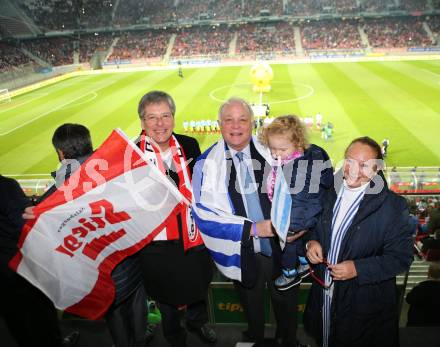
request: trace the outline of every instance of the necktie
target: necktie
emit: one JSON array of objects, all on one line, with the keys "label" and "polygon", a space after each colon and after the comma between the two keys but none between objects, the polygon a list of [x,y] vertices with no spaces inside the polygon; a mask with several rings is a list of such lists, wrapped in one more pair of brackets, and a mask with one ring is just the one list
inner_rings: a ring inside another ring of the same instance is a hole
[{"label": "necktie", "polygon": [[[264,220],[264,216],[262,212],[259,198],[257,190],[251,185],[254,183],[248,167],[243,159],[244,159],[244,154],[241,152],[237,152],[236,155],[239,161],[240,165],[240,177],[244,192],[242,193],[245,199],[247,210],[248,217],[254,222],[258,222]],[[261,253],[266,256],[271,256],[272,252],[269,239],[265,238],[259,238],[260,248]]]}]

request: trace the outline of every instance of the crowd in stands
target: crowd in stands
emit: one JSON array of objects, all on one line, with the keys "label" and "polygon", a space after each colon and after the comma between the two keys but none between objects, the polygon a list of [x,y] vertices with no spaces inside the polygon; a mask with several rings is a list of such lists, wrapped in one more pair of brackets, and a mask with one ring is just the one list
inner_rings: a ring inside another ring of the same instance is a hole
[{"label": "crowd in stands", "polygon": [[208,1],[186,0],[180,0],[174,12],[178,20],[197,19],[201,19],[200,18],[203,13],[210,17],[210,14],[208,15],[209,9],[209,5],[213,1]]},{"label": "crowd in stands", "polygon": [[0,43],[0,72],[12,71],[17,68],[25,64],[32,62],[32,60],[22,52],[18,49],[5,43]]},{"label": "crowd in stands", "polygon": [[286,14],[302,16],[308,16],[321,13],[335,13],[344,14],[358,12],[360,9],[357,0],[315,0],[305,1],[295,0],[291,0],[287,2],[285,12]]},{"label": "crowd in stands", "polygon": [[22,0],[20,3],[21,7],[26,13],[43,31],[76,29],[89,27],[96,28],[110,25],[112,17],[113,5],[113,0],[84,0],[80,2],[72,0]]},{"label": "crowd in stands", "polygon": [[427,23],[429,27],[433,34],[437,36],[438,40],[440,39],[440,16],[434,16],[426,20]]},{"label": "crowd in stands", "polygon": [[213,0],[209,1],[208,16],[211,18],[219,20],[226,20],[235,19],[241,17],[243,12],[242,4],[241,0]]},{"label": "crowd in stands", "polygon": [[[177,7],[173,9],[174,15],[174,19],[179,22],[197,19],[208,19],[227,20],[236,19],[244,16],[244,10],[246,7],[247,2],[240,0],[208,0],[204,1],[196,0],[179,0]],[[260,0],[255,2],[255,6],[259,6],[259,3],[265,0]],[[264,1],[270,4],[268,6],[271,10],[272,1]]]},{"label": "crowd in stands", "polygon": [[391,9],[395,8],[396,4],[395,4],[394,0],[363,0],[360,6],[360,10],[366,12],[382,12]]},{"label": "crowd in stands", "polygon": [[48,63],[54,66],[67,65],[73,63],[73,40],[70,38],[63,38],[53,38],[30,40],[22,41],[21,46],[30,52],[34,55]]},{"label": "crowd in stands", "polygon": [[266,11],[266,15],[275,16],[273,15],[279,16],[283,15],[283,0],[255,0],[253,1],[245,1],[244,5],[245,3],[243,14],[245,17],[260,16],[262,11]]},{"label": "crowd in stands", "polygon": [[[440,231],[440,223],[437,227],[433,227],[432,222],[429,228],[430,218],[431,214],[432,216],[432,211],[434,211],[440,207],[440,202],[436,195],[424,197],[414,196],[405,196],[409,207],[410,215],[416,217],[415,220],[413,234],[425,234],[434,233],[438,228]],[[437,221],[440,222],[440,219]]]},{"label": "crowd in stands", "polygon": [[156,1],[152,0],[127,0],[118,5],[114,21],[118,26],[143,23],[148,24],[158,24],[172,22],[181,22],[190,20],[207,19],[219,19],[226,20],[239,18],[243,16],[242,0],[209,0],[205,1],[195,0],[179,0],[177,3],[173,0]]},{"label": "crowd in stands", "polygon": [[[237,34],[235,53],[240,55],[259,54],[290,54],[295,53],[294,26],[299,26],[303,48],[307,51],[336,49],[341,50],[360,49],[364,48],[358,28],[363,27],[372,48],[385,48],[430,47],[436,44],[435,38],[440,39],[440,15],[430,17],[393,17],[355,21],[351,20],[309,20],[302,23],[275,22],[253,23],[233,25],[194,26],[182,29],[166,28],[116,33],[97,33],[58,37],[21,40],[23,46],[17,46],[17,49],[4,45],[2,57],[2,71],[12,64],[17,65],[30,61],[18,48],[26,49],[39,58],[54,66],[72,64],[75,51],[79,52],[79,62],[89,62],[94,53],[98,51],[104,52],[100,57],[104,59],[114,41],[115,43],[110,60],[154,58],[164,56],[172,34],[176,34],[171,56],[176,57],[198,55],[229,54],[233,37]],[[430,37],[423,23],[425,22],[433,33]],[[17,59],[9,58],[17,54]]]},{"label": "crowd in stands", "polygon": [[20,0],[21,7],[28,14],[43,31],[76,29],[89,27],[94,28],[112,26],[119,27],[140,24],[153,24],[176,23],[207,19],[230,20],[243,17],[292,15],[299,16],[308,16],[320,14],[352,14],[362,12],[382,12],[392,10],[402,10],[410,12],[422,11],[440,7],[440,0],[401,0],[397,2],[393,0],[261,0],[166,0],[159,1],[153,0],[84,0],[80,2],[72,0]]},{"label": "crowd in stands", "polygon": [[431,46],[432,42],[424,29],[422,20],[411,18],[388,18],[386,19],[380,19],[370,20],[365,23],[364,29],[368,37],[370,45],[374,48],[380,47],[387,48],[410,47],[424,47]]},{"label": "crowd in stands", "polygon": [[117,43],[113,48],[113,52],[109,59],[109,61],[131,59],[138,59],[156,57],[160,57],[165,54],[171,33],[163,30],[157,30],[154,31],[130,32],[122,33]]},{"label": "crowd in stands", "polygon": [[408,11],[422,11],[428,9],[428,1],[426,0],[400,0],[400,4],[399,9],[400,9]]},{"label": "crowd in stands", "polygon": [[292,0],[287,3],[286,12],[288,14],[302,16],[308,16],[322,11],[321,2],[320,0],[301,1],[297,0]]},{"label": "crowd in stands", "polygon": [[126,0],[119,3],[115,16],[114,23],[120,26],[138,24],[159,24],[174,21],[175,15],[174,0],[163,0],[159,1],[151,0]]},{"label": "crowd in stands", "polygon": [[281,22],[283,23],[249,24],[239,26],[236,53],[248,53],[253,52],[257,53],[262,52],[281,52],[288,53],[295,50],[293,27],[289,23]]},{"label": "crowd in stands", "polygon": [[116,1],[108,0],[82,0],[82,7],[79,12],[79,16],[81,27],[99,28],[100,27],[109,26],[111,23],[113,8],[113,2]]},{"label": "crowd in stands", "polygon": [[96,35],[92,34],[90,35],[84,35],[77,38],[65,37],[43,38],[21,41],[21,47],[27,50],[32,54],[53,66],[58,66],[72,64],[74,63],[74,51],[79,51],[79,58],[80,62],[90,62],[91,58],[96,51],[108,51],[109,48],[113,40],[113,36],[110,34],[102,34]]},{"label": "crowd in stands", "polygon": [[356,1],[357,0],[336,0],[338,1],[334,1],[335,5],[336,12],[342,14],[351,13],[355,12],[359,10],[359,7]]},{"label": "crowd in stands", "polygon": [[178,31],[171,55],[176,56],[202,55],[213,54],[228,54],[229,46],[232,36],[232,32],[226,27],[201,27],[185,29]]},{"label": "crowd in stands", "polygon": [[330,49],[351,49],[362,48],[362,42],[357,27],[357,23],[346,21],[317,21],[315,22],[310,22],[303,26],[301,31],[303,48],[307,50]]},{"label": "crowd in stands", "polygon": [[101,34],[96,34],[84,35],[80,37],[79,44],[80,58],[80,62],[89,62],[93,55],[96,51],[107,52],[109,49],[114,39],[113,34],[99,33]]},{"label": "crowd in stands", "polygon": [[421,258],[426,258],[430,256],[429,251],[433,249],[440,253],[440,206],[438,198],[436,196],[426,197],[412,197],[406,196],[410,212],[410,216],[412,223],[415,250],[417,255]]},{"label": "crowd in stands", "polygon": [[74,29],[79,27],[78,8],[74,6],[74,2],[71,0],[64,1],[50,0],[23,0],[20,4],[26,13],[43,31],[58,30]]}]

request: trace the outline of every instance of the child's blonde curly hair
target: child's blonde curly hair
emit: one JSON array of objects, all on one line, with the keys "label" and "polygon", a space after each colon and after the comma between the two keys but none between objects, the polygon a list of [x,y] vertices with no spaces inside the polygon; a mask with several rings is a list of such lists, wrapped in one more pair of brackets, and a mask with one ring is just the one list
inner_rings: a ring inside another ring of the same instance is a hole
[{"label": "child's blonde curly hair", "polygon": [[276,118],[269,124],[260,128],[260,131],[258,137],[259,141],[267,147],[269,147],[269,137],[272,135],[286,135],[290,139],[297,149],[303,151],[308,148],[309,144],[307,137],[307,132],[305,126],[299,117],[295,115],[284,115]]}]

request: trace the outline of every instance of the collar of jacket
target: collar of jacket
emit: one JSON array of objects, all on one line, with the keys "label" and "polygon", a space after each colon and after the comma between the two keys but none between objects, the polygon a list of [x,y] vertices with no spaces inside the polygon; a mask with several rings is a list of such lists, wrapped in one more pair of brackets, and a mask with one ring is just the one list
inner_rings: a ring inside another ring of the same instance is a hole
[{"label": "collar of jacket", "polygon": [[[351,230],[358,224],[381,207],[389,192],[388,187],[383,172],[379,170],[378,174],[382,179],[384,184],[380,192],[376,194],[365,194],[365,195],[353,220],[342,242],[341,249],[343,249],[353,234]],[[337,198],[337,194],[339,191],[343,182],[342,170],[338,170],[335,174],[334,186],[329,191],[324,204],[328,207],[323,210],[322,220],[325,224],[324,229],[323,241],[325,249],[329,251],[331,239],[331,228],[333,216],[333,208]],[[375,183],[371,180],[369,188],[372,189]],[[343,253],[341,252],[339,256],[339,261],[343,258]]]},{"label": "collar of jacket", "polygon": [[[350,228],[357,224],[366,218],[381,207],[389,192],[386,180],[382,171],[379,171],[377,174],[383,182],[383,186],[380,192],[373,194],[365,194],[359,207],[359,209],[352,223]],[[337,198],[337,195],[343,183],[343,174],[341,169],[335,173],[334,180],[334,186],[331,190],[326,203],[330,208],[325,211],[323,217],[328,223],[331,229],[331,223],[333,216],[333,208]],[[368,188],[366,189],[374,189],[376,183],[372,179]]]},{"label": "collar of jacket", "polygon": [[373,190],[377,181],[378,180],[374,180],[370,181],[370,185],[367,189],[367,193],[365,194],[359,207],[359,209],[351,225],[354,226],[366,218],[374,212],[379,209],[388,195],[389,191],[385,177],[382,171],[380,171],[376,174],[378,175],[382,181],[383,186],[379,193],[372,193],[368,194],[369,189]]}]

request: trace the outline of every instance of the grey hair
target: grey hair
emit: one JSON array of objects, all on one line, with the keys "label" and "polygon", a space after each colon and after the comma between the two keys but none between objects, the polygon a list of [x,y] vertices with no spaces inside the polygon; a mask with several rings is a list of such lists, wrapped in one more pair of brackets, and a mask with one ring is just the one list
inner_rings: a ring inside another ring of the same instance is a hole
[{"label": "grey hair", "polygon": [[218,114],[218,120],[221,121],[221,118],[224,108],[229,105],[234,103],[238,103],[240,104],[248,111],[251,118],[253,121],[254,115],[253,110],[247,101],[241,98],[237,97],[231,97],[220,106]]},{"label": "grey hair", "polygon": [[162,102],[166,103],[169,107],[173,116],[175,115],[176,109],[175,103],[172,97],[168,94],[162,91],[151,91],[147,93],[140,99],[138,107],[138,114],[141,119],[144,115],[145,108],[147,105],[154,104],[162,103]]}]

